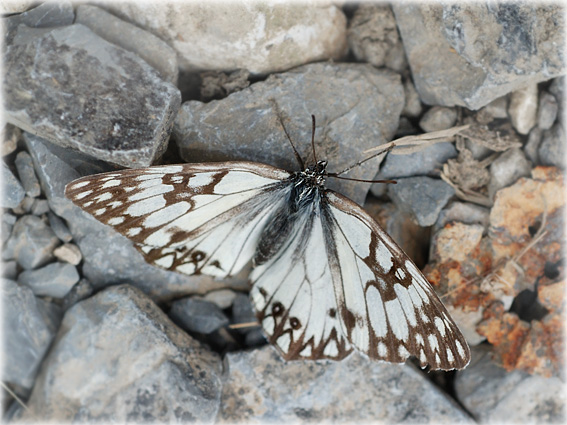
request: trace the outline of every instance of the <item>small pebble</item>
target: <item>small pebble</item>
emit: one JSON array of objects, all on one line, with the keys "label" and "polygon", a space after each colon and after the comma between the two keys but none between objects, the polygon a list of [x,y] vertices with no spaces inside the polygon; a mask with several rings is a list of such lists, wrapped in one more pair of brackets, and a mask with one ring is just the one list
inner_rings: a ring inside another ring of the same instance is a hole
[{"label": "small pebble", "polygon": [[539,164],[538,151],[543,136],[542,131],[539,127],[535,126],[529,133],[528,139],[523,149],[528,159],[534,164]]},{"label": "small pebble", "polygon": [[25,191],[22,185],[7,165],[2,160],[2,176],[1,180],[3,183],[3,196],[0,197],[0,207],[9,208],[17,208],[25,197]]},{"label": "small pebble", "polygon": [[24,271],[18,277],[18,283],[29,286],[37,296],[48,296],[56,298],[62,298],[66,296],[74,285],[79,281],[80,277],[76,269],[73,265],[66,263],[55,262],[38,269]]},{"label": "small pebble", "polygon": [[220,328],[229,325],[229,320],[219,307],[210,302],[198,299],[190,298],[183,298],[172,303],[169,315],[175,323],[184,329],[190,332],[195,332],[205,334],[209,334]]},{"label": "small pebble", "polygon": [[32,159],[28,152],[22,151],[17,154],[15,161],[15,165],[23,187],[27,195],[32,198],[40,196],[41,190],[40,185],[34,170]]},{"label": "small pebble", "polygon": [[42,216],[43,214],[47,214],[50,210],[48,201],[44,199],[34,199],[34,202],[31,208],[31,213],[36,216]]},{"label": "small pebble", "polygon": [[519,133],[524,135],[529,133],[536,123],[538,102],[538,91],[537,84],[533,83],[523,89],[511,93],[508,111],[513,126],[517,131]]},{"label": "small pebble", "polygon": [[551,94],[547,92],[542,92],[540,96],[539,102],[538,115],[538,127],[543,130],[547,130],[551,128],[555,121],[557,117],[558,111],[558,103],[555,97]]},{"label": "small pebble", "polygon": [[65,243],[54,250],[54,254],[56,258],[62,261],[77,266],[82,260],[82,255],[80,249],[75,245],[71,243]]},{"label": "small pebble", "polygon": [[488,188],[490,198],[492,199],[497,191],[514,183],[521,177],[525,177],[529,176],[532,168],[531,163],[529,162],[520,148],[512,148],[501,154],[490,166],[490,182]]},{"label": "small pebble", "polygon": [[51,228],[59,239],[64,242],[69,242],[74,239],[67,226],[59,216],[54,213],[50,211],[47,215]]},{"label": "small pebble", "polygon": [[444,130],[452,127],[455,125],[457,118],[457,112],[455,108],[437,106],[431,108],[424,114],[419,123],[420,127],[426,132],[430,132]]},{"label": "small pebble", "polygon": [[218,306],[222,310],[229,308],[232,304],[237,294],[233,291],[229,289],[222,289],[207,293],[203,298],[206,301],[211,302]]}]

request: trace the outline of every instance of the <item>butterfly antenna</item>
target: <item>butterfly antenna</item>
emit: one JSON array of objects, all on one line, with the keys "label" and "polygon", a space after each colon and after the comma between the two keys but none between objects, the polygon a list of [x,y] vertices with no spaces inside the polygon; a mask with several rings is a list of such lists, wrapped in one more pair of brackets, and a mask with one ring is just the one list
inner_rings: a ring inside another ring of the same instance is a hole
[{"label": "butterfly antenna", "polygon": [[289,141],[292,148],[294,152],[295,157],[301,168],[301,170],[304,170],[305,168],[304,162],[296,149],[286,128],[283,122],[282,116],[278,113],[277,115],[280,123],[286,136]]},{"label": "butterfly antenna", "polygon": [[314,161],[315,164],[317,164],[317,159],[315,145],[314,141],[316,126],[316,120],[314,115],[313,114],[311,115],[312,121],[312,138],[311,143]]},{"label": "butterfly antenna", "polygon": [[[385,149],[385,150],[377,152],[377,153],[370,156],[348,167],[337,173],[330,173],[328,174],[329,176],[339,178],[338,176],[345,173],[358,166],[376,157],[385,153],[386,155],[391,151],[393,150],[396,145],[392,144]],[[345,179],[349,179],[343,177],[340,179]]]}]

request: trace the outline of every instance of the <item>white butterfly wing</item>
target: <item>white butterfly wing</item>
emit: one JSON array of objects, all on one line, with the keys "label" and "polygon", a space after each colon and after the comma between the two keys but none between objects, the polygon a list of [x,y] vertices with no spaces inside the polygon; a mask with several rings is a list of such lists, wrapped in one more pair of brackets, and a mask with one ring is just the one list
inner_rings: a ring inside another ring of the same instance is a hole
[{"label": "white butterfly wing", "polygon": [[187,274],[203,274],[224,277],[236,274],[253,256],[265,223],[281,205],[290,188],[286,181],[291,175],[286,171],[263,164],[244,162],[227,162],[221,163],[160,166],[143,169],[132,169],[84,177],[69,184],[66,189],[66,196],[98,220],[110,226],[133,241],[149,263],[171,270]]},{"label": "white butterfly wing", "polygon": [[325,233],[327,253],[331,260],[332,282],[341,320],[342,330],[350,343],[371,358],[393,362],[403,362],[411,355],[415,356],[423,367],[429,364],[432,369],[463,369],[470,360],[470,352],[466,341],[426,279],[416,266],[379,225],[360,207],[349,199],[331,191],[327,191],[327,202],[323,204],[323,215],[324,225],[329,231]]},{"label": "white butterfly wing", "polygon": [[311,204],[312,209],[303,214],[294,222],[285,242],[275,254],[264,263],[255,265],[250,277],[252,283],[251,298],[258,314],[259,320],[270,342],[278,348],[285,359],[318,359],[325,358],[340,360],[352,352],[352,347],[342,330],[335,296],[332,285],[331,267],[324,247],[325,238],[318,204]]}]

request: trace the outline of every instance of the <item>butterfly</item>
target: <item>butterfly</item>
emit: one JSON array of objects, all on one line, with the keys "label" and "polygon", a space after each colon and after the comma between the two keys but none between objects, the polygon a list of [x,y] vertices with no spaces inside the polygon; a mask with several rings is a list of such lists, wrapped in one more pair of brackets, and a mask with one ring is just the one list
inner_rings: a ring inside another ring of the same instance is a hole
[{"label": "butterfly", "polygon": [[314,144],[315,119],[312,115],[313,165],[305,166],[280,118],[281,125],[292,146],[301,171],[291,172],[260,163],[242,161],[155,166],[87,176],[67,184],[66,197],[97,219],[132,240],[147,262],[165,269],[190,275],[204,274],[222,278],[234,275],[252,260],[250,296],[264,333],[286,360],[309,359],[341,360],[357,349],[372,359],[400,363],[413,355],[422,367],[447,370],[464,368],[470,362],[470,351],[465,339],[422,273],[392,239],[363,208],[344,196],[325,187],[325,179],[339,175],[327,172],[327,161],[316,160]]}]

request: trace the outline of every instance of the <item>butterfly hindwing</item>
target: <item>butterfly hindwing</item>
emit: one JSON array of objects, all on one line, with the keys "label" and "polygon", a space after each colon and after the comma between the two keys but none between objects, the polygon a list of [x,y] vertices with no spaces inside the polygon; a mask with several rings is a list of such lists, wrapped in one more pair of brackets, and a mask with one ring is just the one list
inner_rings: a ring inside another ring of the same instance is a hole
[{"label": "butterfly hindwing", "polygon": [[322,216],[328,230],[326,244],[328,256],[335,260],[331,262],[332,272],[332,281],[341,319],[342,329],[351,344],[371,358],[393,362],[404,362],[411,354],[418,359],[422,367],[429,365],[434,369],[461,369],[470,361],[470,355],[467,343],[429,283],[415,265],[382,228],[360,207],[351,200],[331,191],[326,191],[326,201],[322,205]]},{"label": "butterfly hindwing", "polygon": [[[325,240],[323,224],[319,216],[319,207],[313,203],[309,209],[301,214],[292,222],[285,241],[273,256],[260,264],[256,263],[250,277],[252,284],[251,295],[252,301],[258,313],[258,318],[268,338],[279,350],[285,359],[320,359],[324,358],[339,360],[351,353],[353,349],[342,330],[336,300],[331,283],[331,269],[328,257],[324,247]],[[268,233],[267,240],[272,237]]]},{"label": "butterfly hindwing", "polygon": [[221,163],[160,166],[143,169],[133,169],[84,177],[69,184],[66,189],[66,196],[98,220],[110,226],[133,241],[148,262],[166,269],[188,274],[202,273],[222,277],[236,274],[253,256],[265,222],[279,207],[289,186],[281,183],[290,177],[288,172],[267,165],[244,162],[226,162]]}]

